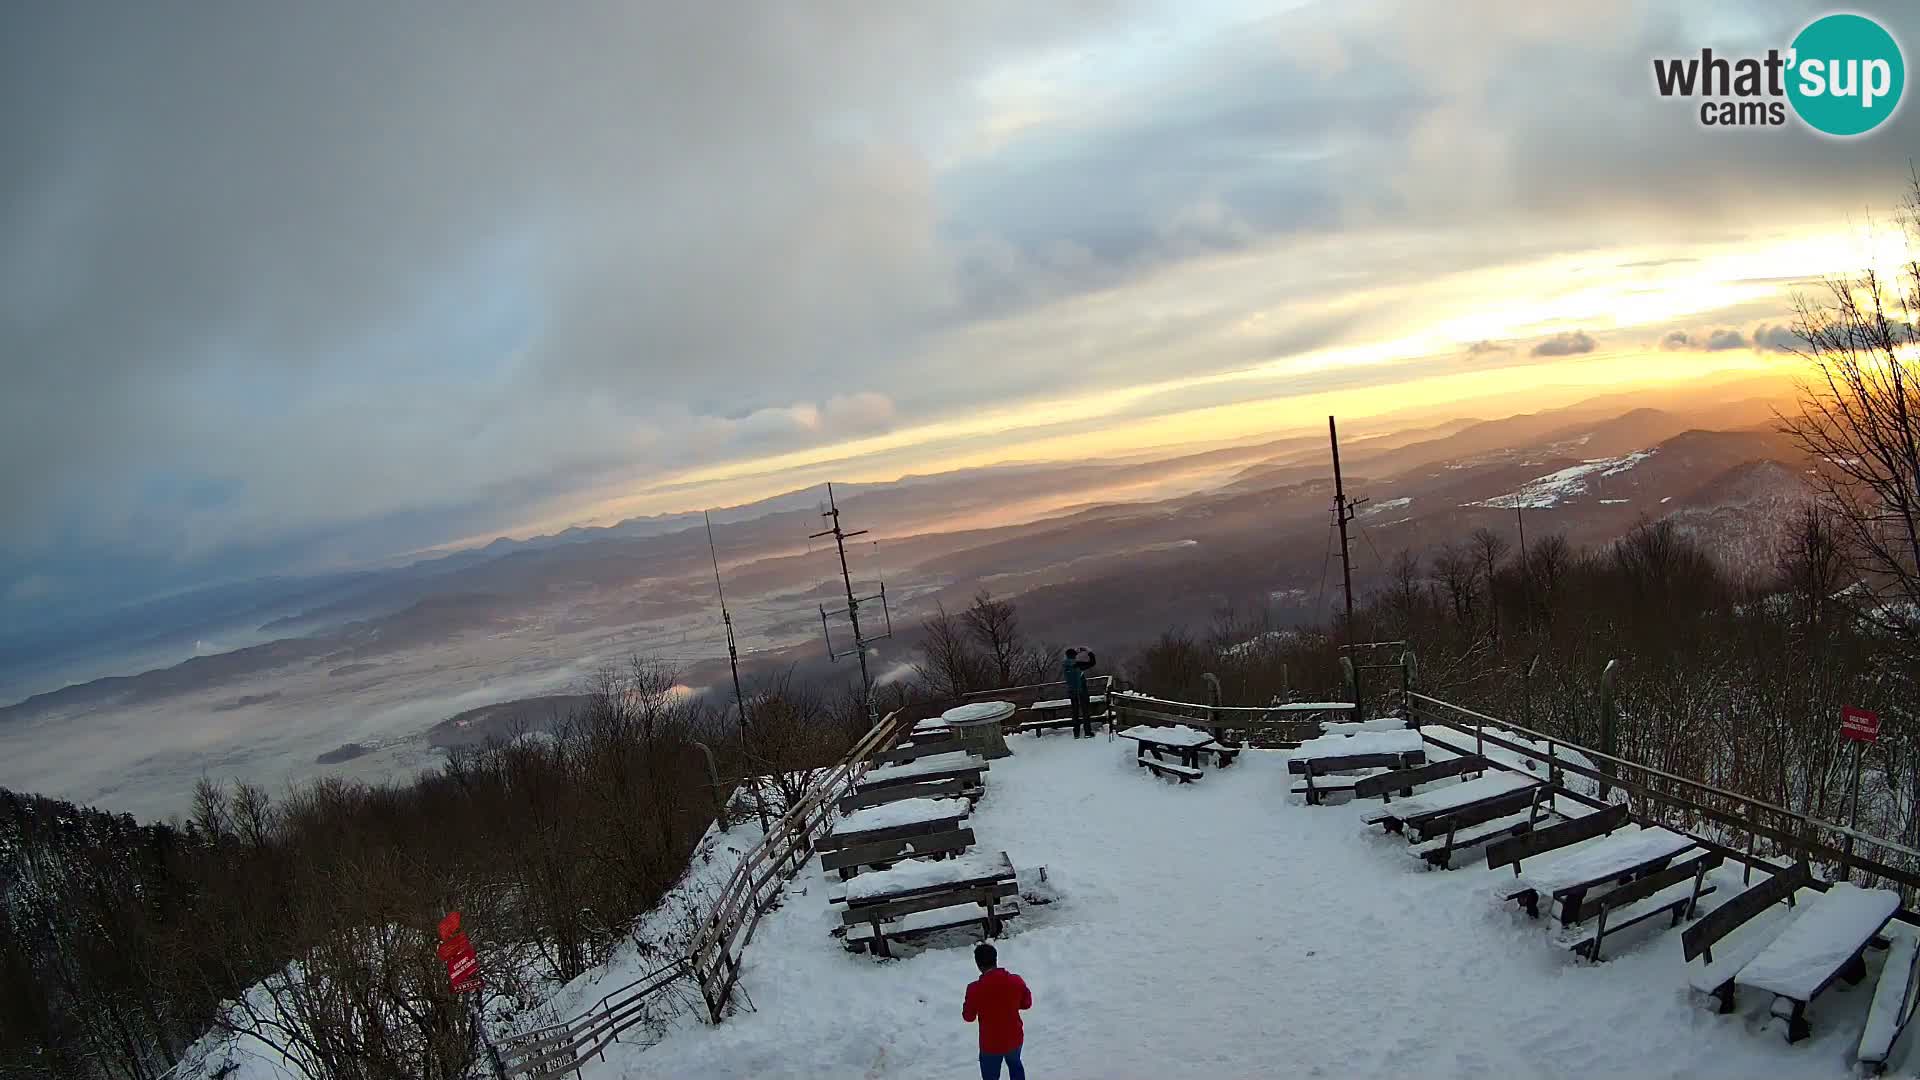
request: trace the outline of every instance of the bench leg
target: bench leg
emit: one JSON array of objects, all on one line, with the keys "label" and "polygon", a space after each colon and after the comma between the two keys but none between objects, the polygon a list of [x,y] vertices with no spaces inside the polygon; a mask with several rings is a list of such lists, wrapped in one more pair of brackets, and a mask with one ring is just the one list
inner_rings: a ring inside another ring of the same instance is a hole
[{"label": "bench leg", "polygon": [[1720,1015],[1729,1015],[1735,1011],[1735,987],[1732,977],[1713,989],[1710,994],[1716,999],[1717,1005],[1716,1012]]},{"label": "bench leg", "polygon": [[1539,915],[1538,905],[1539,897],[1536,890],[1529,889],[1524,891],[1519,898],[1520,903],[1530,918],[1538,919]]},{"label": "bench leg", "polygon": [[1810,1035],[1810,1027],[1805,1017],[1806,1002],[1794,1001],[1788,1024],[1787,1041],[1792,1044],[1805,1039]]},{"label": "bench leg", "polygon": [[1850,985],[1857,985],[1866,978],[1866,967],[1863,952],[1856,952],[1841,969],[1840,976]]},{"label": "bench leg", "polygon": [[1580,907],[1584,900],[1585,889],[1565,893],[1558,898],[1561,904],[1560,916],[1563,927],[1569,927],[1574,925]]}]

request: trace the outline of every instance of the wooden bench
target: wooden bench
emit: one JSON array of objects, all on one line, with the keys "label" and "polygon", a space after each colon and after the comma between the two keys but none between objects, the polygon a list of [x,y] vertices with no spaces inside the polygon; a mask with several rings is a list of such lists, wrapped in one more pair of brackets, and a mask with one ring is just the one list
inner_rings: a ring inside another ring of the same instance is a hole
[{"label": "wooden bench", "polygon": [[1899,909],[1899,895],[1891,890],[1858,888],[1846,883],[1835,883],[1817,898],[1806,904],[1778,936],[1734,974],[1733,983],[1774,994],[1772,1013],[1788,1020],[1787,1041],[1798,1042],[1811,1033],[1804,1013],[1809,1003],[1839,979],[1855,985],[1866,977],[1863,953]]},{"label": "wooden bench", "polygon": [[910,941],[917,937],[939,931],[977,924],[982,925],[985,937],[996,937],[1005,921],[1021,914],[1017,901],[1003,900],[986,909],[975,911],[957,906],[946,910],[942,917],[926,921],[913,921],[911,925],[903,925],[907,920],[899,920],[876,927],[870,923],[861,923],[847,928],[844,940],[848,948],[856,952],[866,952],[877,939],[881,946],[876,955],[891,955],[884,945],[888,941]]},{"label": "wooden bench", "polygon": [[1521,873],[1521,863],[1526,858],[1551,851],[1613,832],[1628,821],[1629,813],[1626,804],[1613,804],[1606,808],[1551,827],[1532,830],[1524,834],[1490,845],[1485,853],[1489,870],[1511,865],[1517,878]]},{"label": "wooden bench", "polygon": [[970,802],[977,800],[983,792],[983,787],[969,786],[962,778],[952,778],[919,785],[899,785],[852,792],[842,797],[836,805],[842,814],[869,807],[914,798],[968,798]]},{"label": "wooden bench", "polygon": [[1409,769],[1425,763],[1425,751],[1403,751],[1384,753],[1368,753],[1288,760],[1289,773],[1306,776],[1304,783],[1292,789],[1292,794],[1305,795],[1308,805],[1316,805],[1328,793],[1351,792],[1362,777],[1331,777],[1331,774],[1377,769],[1400,770]]},{"label": "wooden bench", "polygon": [[1530,917],[1539,917],[1540,897],[1545,892],[1549,908],[1558,904],[1563,927],[1577,922],[1588,892],[1610,886],[1623,885],[1645,875],[1665,868],[1672,860],[1697,846],[1691,837],[1658,827],[1649,829],[1623,830],[1604,838],[1587,841],[1584,848],[1574,848],[1543,870],[1536,868],[1507,899],[1518,901]]},{"label": "wooden bench", "polygon": [[875,760],[883,765],[895,765],[904,764],[925,757],[956,752],[956,743],[944,740],[936,742],[925,741],[905,743],[876,755]]},{"label": "wooden bench", "polygon": [[1390,804],[1393,792],[1398,791],[1404,796],[1410,796],[1417,785],[1471,772],[1482,772],[1488,767],[1484,759],[1468,755],[1429,763],[1410,769],[1388,772],[1367,777],[1355,784],[1353,791],[1355,798],[1379,797]]},{"label": "wooden bench", "polygon": [[1869,1010],[1869,1014],[1858,1045],[1857,1060],[1868,1074],[1877,1075],[1884,1071],[1891,1048],[1914,1015],[1916,1002],[1916,990],[1920,988],[1920,979],[1915,979],[1920,961],[1920,945],[1912,936],[1900,935],[1893,937]]},{"label": "wooden bench", "polygon": [[1204,773],[1201,769],[1147,757],[1136,757],[1136,764],[1158,775],[1175,779],[1180,783],[1189,783],[1202,777]]},{"label": "wooden bench", "polygon": [[[1785,919],[1765,928],[1754,925],[1758,916],[1782,901],[1790,908],[1794,907],[1796,890],[1812,886],[1811,872],[1803,862],[1790,868],[1774,870],[1766,880],[1747,889],[1700,919],[1682,934],[1683,957],[1689,968],[1689,980],[1693,988],[1718,1000],[1718,1013],[1733,1012],[1733,981],[1737,971],[1773,941],[1785,924]],[[1737,943],[1723,949],[1720,958],[1713,955],[1716,944],[1743,927],[1748,928]],[[1697,959],[1703,960],[1699,966],[1692,964]]]},{"label": "wooden bench", "polygon": [[[1005,901],[1018,893],[1015,871],[1004,851],[995,859],[971,855],[935,866],[951,868],[934,873],[922,868],[902,877],[900,870],[877,872],[857,878],[829,901],[846,905],[841,915],[849,947],[869,949],[881,956],[889,956],[888,938],[980,921],[989,937],[998,936]],[[889,923],[922,913],[958,907],[981,909],[955,918],[936,918],[932,923],[916,919],[914,925],[888,927]],[[897,876],[904,887],[894,888],[888,876]],[[856,935],[852,929],[864,924],[868,928]]]},{"label": "wooden bench", "polygon": [[1410,854],[1423,860],[1430,868],[1451,869],[1452,855],[1487,843],[1525,834],[1535,829],[1547,827],[1558,819],[1550,798],[1531,804],[1526,812],[1507,815],[1469,826],[1450,823],[1445,834],[1438,833],[1432,838],[1412,843],[1408,849]]},{"label": "wooden bench", "polygon": [[1551,797],[1548,785],[1521,773],[1490,773],[1474,780],[1429,794],[1435,797],[1456,796],[1428,809],[1420,809],[1419,797],[1402,802],[1402,807],[1415,806],[1415,812],[1403,814],[1369,813],[1363,820],[1380,823],[1389,832],[1405,832],[1411,838],[1427,840],[1511,815],[1524,809],[1534,814],[1542,797]]},{"label": "wooden bench", "polygon": [[964,852],[974,844],[975,837],[970,827],[927,835],[902,837],[853,845],[821,852],[822,871],[837,872],[843,880],[851,876],[854,871],[863,866],[884,866],[904,858],[935,857]]},{"label": "wooden bench", "polygon": [[[1593,962],[1599,962],[1604,939],[1609,932],[1617,932],[1662,914],[1670,915],[1670,926],[1677,926],[1683,918],[1692,918],[1697,909],[1699,898],[1713,891],[1715,886],[1705,885],[1705,874],[1724,863],[1720,852],[1702,851],[1697,855],[1636,879],[1595,899],[1583,901],[1575,914],[1575,923],[1594,918],[1597,922],[1592,932],[1569,945],[1575,953]],[[1681,888],[1690,880],[1691,888]]]},{"label": "wooden bench", "polygon": [[1226,745],[1216,741],[1197,748],[1197,753],[1202,755],[1211,754],[1215,759],[1217,767],[1223,769],[1232,765],[1241,751],[1240,747]]}]

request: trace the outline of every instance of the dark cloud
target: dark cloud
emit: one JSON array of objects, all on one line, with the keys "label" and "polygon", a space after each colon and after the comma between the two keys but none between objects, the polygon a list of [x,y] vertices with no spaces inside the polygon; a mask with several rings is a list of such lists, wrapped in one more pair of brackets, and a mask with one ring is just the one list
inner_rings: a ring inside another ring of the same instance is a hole
[{"label": "dark cloud", "polygon": [[1721,351],[1745,347],[1746,341],[1741,332],[1735,329],[1727,328],[1720,328],[1711,332],[1704,347],[1708,351]]},{"label": "dark cloud", "polygon": [[1472,342],[1465,350],[1469,356],[1483,356],[1491,354],[1508,353],[1512,351],[1513,347],[1510,343],[1487,340]]},{"label": "dark cloud", "polygon": [[1668,350],[1679,350],[1691,348],[1691,340],[1689,334],[1683,330],[1672,330],[1661,338],[1661,348]]},{"label": "dark cloud", "polygon": [[1594,338],[1583,331],[1572,331],[1559,333],[1534,345],[1530,351],[1532,356],[1562,356],[1588,353],[1593,351],[1596,344]]}]

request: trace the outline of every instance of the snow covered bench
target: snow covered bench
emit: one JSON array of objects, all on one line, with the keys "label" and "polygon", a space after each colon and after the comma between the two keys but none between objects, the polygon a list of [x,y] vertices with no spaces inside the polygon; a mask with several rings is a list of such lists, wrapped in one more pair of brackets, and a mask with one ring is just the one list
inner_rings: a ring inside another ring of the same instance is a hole
[{"label": "snow covered bench", "polygon": [[1424,860],[1431,868],[1451,869],[1451,857],[1455,854],[1487,843],[1525,834],[1554,820],[1553,800],[1548,798],[1529,805],[1527,811],[1494,818],[1474,825],[1462,825],[1457,822],[1448,823],[1447,831],[1430,839],[1409,844],[1409,854]]},{"label": "snow covered bench", "polygon": [[1610,834],[1627,823],[1629,814],[1626,804],[1614,804],[1605,808],[1548,828],[1530,830],[1526,833],[1491,845],[1485,853],[1489,870],[1511,865],[1517,878],[1522,873],[1521,862],[1528,857],[1540,855],[1606,834]]},{"label": "snow covered bench", "polygon": [[1369,824],[1381,824],[1388,833],[1408,832],[1423,839],[1504,816],[1529,807],[1535,802],[1544,786],[1537,778],[1514,772],[1489,772],[1477,778],[1404,798],[1398,804],[1388,803],[1363,815],[1362,821]]},{"label": "snow covered bench", "polygon": [[1662,828],[1626,829],[1576,845],[1523,871],[1517,882],[1518,888],[1505,898],[1518,901],[1530,917],[1539,917],[1540,898],[1547,897],[1549,908],[1558,903],[1562,926],[1578,922],[1588,892],[1616,883],[1625,884],[1648,873],[1662,869],[1676,857],[1696,847],[1693,838]]},{"label": "snow covered bench", "polygon": [[1583,901],[1574,915],[1574,922],[1581,923],[1593,917],[1596,921],[1593,931],[1568,944],[1573,951],[1591,961],[1599,962],[1605,936],[1665,913],[1670,916],[1670,926],[1677,926],[1683,918],[1691,918],[1697,908],[1700,897],[1714,891],[1714,886],[1704,884],[1706,874],[1723,863],[1722,853],[1703,850],[1685,860],[1640,877],[1593,900]]},{"label": "snow covered bench", "polygon": [[[1793,907],[1797,890],[1811,886],[1812,878],[1804,863],[1775,871],[1763,882],[1749,888],[1706,915],[1682,933],[1683,954],[1692,988],[1717,1000],[1720,1014],[1733,1012],[1733,980],[1738,971],[1772,942],[1789,920],[1783,911],[1778,918],[1762,917],[1781,902]],[[1714,948],[1737,933],[1732,939],[1716,958]]]},{"label": "snow covered bench", "polygon": [[1308,805],[1316,805],[1328,794],[1352,793],[1356,785],[1367,777],[1356,774],[1378,775],[1380,770],[1395,771],[1410,768],[1424,762],[1424,752],[1367,753],[1306,759],[1294,758],[1288,762],[1289,773],[1305,776],[1304,781],[1291,789],[1292,794],[1305,796]]},{"label": "snow covered bench", "polygon": [[955,744],[949,740],[938,742],[904,742],[875,756],[880,767],[900,765],[940,754],[950,754],[956,752]]},{"label": "snow covered bench", "polygon": [[894,786],[928,783],[952,779],[962,779],[972,785],[979,785],[988,766],[984,758],[962,751],[950,751],[916,759],[910,762],[870,770],[855,783],[856,790],[863,792]]},{"label": "snow covered bench", "polygon": [[965,778],[958,777],[926,783],[885,786],[865,791],[856,790],[842,797],[836,805],[843,815],[860,809],[915,798],[965,798],[970,802],[978,799],[983,792],[983,787],[969,784]]},{"label": "snow covered bench", "polygon": [[843,881],[863,866],[884,866],[907,858],[936,857],[966,852],[975,843],[975,835],[969,827],[942,832],[896,838],[846,846],[820,853],[823,871],[838,872]]},{"label": "snow covered bench", "polygon": [[1204,773],[1202,769],[1141,756],[1136,758],[1136,764],[1148,769],[1157,775],[1174,779],[1179,783],[1189,783],[1202,777]]},{"label": "snow covered bench", "polygon": [[1775,994],[1773,1014],[1788,1019],[1787,1041],[1796,1042],[1811,1034],[1804,1011],[1811,1000],[1841,978],[1854,985],[1865,978],[1864,950],[1874,941],[1899,908],[1899,895],[1891,890],[1863,889],[1847,883],[1835,883],[1822,895],[1806,904],[1783,932],[1735,974],[1733,983]]},{"label": "snow covered bench", "polygon": [[[1028,718],[1019,724],[1018,731],[1038,734],[1054,729],[1069,729],[1075,724],[1071,712],[1071,698],[1036,701],[1025,708]],[[1098,724],[1108,719],[1107,698],[1106,694],[1094,694],[1089,696],[1089,719],[1092,724]]]},{"label": "snow covered bench", "polygon": [[[990,938],[998,935],[1003,919],[1018,912],[1011,898],[1019,891],[1014,869],[1005,851],[993,856],[976,853],[936,862],[916,859],[902,861],[891,868],[860,875],[847,883],[841,920],[846,929],[845,941],[851,949],[869,949],[882,957],[890,955],[887,941],[909,935],[979,923]],[[925,916],[929,912],[946,912],[939,916]]]},{"label": "snow covered bench", "polygon": [[1413,788],[1419,785],[1471,772],[1483,772],[1488,765],[1483,758],[1467,755],[1429,763],[1410,769],[1370,776],[1355,784],[1353,791],[1355,798],[1381,797],[1384,802],[1390,803],[1395,790],[1408,797],[1413,796]]},{"label": "snow covered bench", "polygon": [[1884,1071],[1892,1046],[1914,1014],[1916,1001],[1916,989],[1920,989],[1920,979],[1916,979],[1916,965],[1920,963],[1920,944],[1911,936],[1903,934],[1893,937],[1858,1046],[1857,1059],[1866,1072],[1876,1075]]},{"label": "snow covered bench", "polygon": [[849,847],[948,832],[958,829],[971,810],[964,799],[910,799],[861,809],[846,815],[816,842],[820,851],[833,851]]}]

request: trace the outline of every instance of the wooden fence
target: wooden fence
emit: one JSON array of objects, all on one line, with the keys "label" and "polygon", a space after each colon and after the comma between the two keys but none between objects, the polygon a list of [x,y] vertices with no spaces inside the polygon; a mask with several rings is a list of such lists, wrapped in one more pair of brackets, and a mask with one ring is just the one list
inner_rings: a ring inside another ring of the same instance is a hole
[{"label": "wooden fence", "polygon": [[[1596,781],[1602,792],[1619,791],[1629,799],[1637,816],[1691,835],[1702,844],[1746,865],[1748,881],[1755,865],[1787,857],[1823,867],[1831,881],[1863,878],[1859,883],[1897,890],[1902,898],[1902,920],[1920,925],[1915,901],[1920,900],[1920,849],[1790,810],[1772,803],[1608,754],[1416,692],[1406,694],[1409,712],[1421,725],[1445,727],[1473,737],[1477,743],[1540,758],[1544,754],[1553,781],[1568,773]],[[1539,743],[1535,746],[1518,745],[1502,732]]]},{"label": "wooden fence", "polygon": [[785,884],[803,868],[832,819],[836,802],[880,752],[890,748],[914,722],[906,712],[896,710],[874,727],[834,766],[815,777],[804,795],[771,825],[770,834],[743,856],[702,921],[687,954],[613,991],[572,1020],[536,1029],[507,1040],[502,1055],[508,1076],[520,1080],[546,1080],[578,1073],[590,1058],[604,1059],[605,1050],[625,1032],[647,1020],[657,999],[686,978],[696,983],[709,1021],[721,1021],[739,980],[741,959],[761,918],[776,905]]}]

